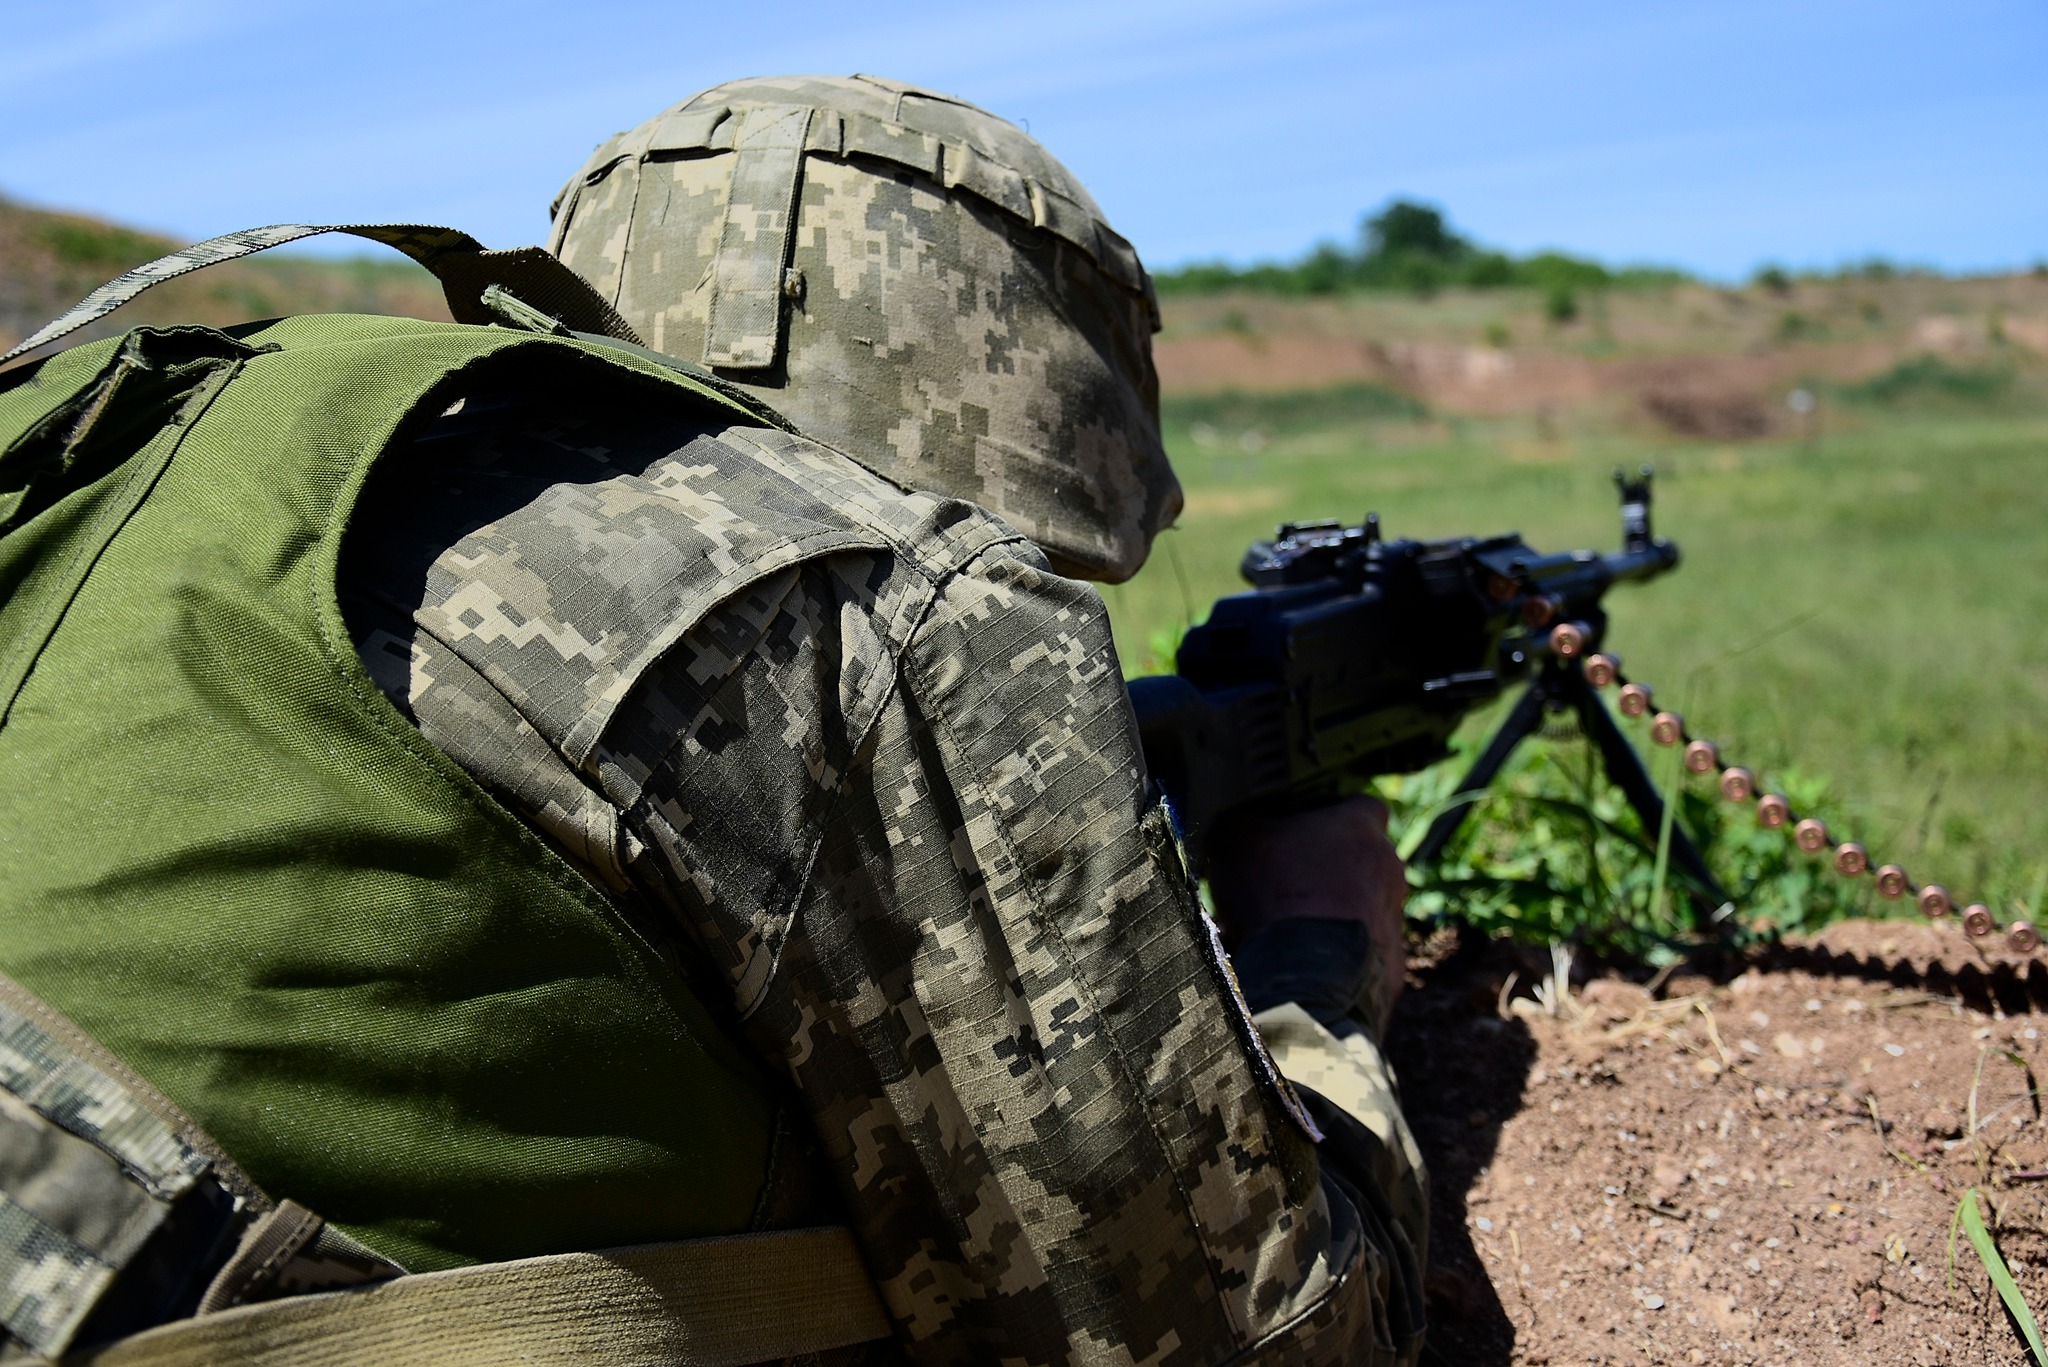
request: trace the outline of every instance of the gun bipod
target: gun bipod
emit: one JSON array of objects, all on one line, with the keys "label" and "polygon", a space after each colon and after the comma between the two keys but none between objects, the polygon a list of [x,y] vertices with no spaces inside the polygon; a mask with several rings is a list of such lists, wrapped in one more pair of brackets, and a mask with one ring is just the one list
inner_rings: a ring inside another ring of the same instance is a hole
[{"label": "gun bipod", "polygon": [[[1520,743],[1540,728],[1546,712],[1572,712],[1586,735],[1595,745],[1608,778],[1618,786],[1652,839],[1664,821],[1664,803],[1638,753],[1575,663],[1550,655],[1461,781],[1456,793],[1462,795],[1435,818],[1409,862],[1421,866],[1435,865],[1479,798],[1490,786]],[[1673,821],[1669,858],[1682,875],[1700,920],[1724,940],[1733,929],[1732,900],[1718,882],[1684,828]]]}]

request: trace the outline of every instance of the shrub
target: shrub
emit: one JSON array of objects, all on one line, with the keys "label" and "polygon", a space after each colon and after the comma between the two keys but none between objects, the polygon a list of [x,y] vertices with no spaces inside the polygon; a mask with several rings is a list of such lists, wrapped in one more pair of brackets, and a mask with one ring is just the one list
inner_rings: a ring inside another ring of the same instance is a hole
[{"label": "shrub", "polygon": [[1788,310],[1781,314],[1776,327],[1776,335],[1780,341],[1795,341],[1806,338],[1825,338],[1829,332],[1825,324],[1796,310]]},{"label": "shrub", "polygon": [[1464,272],[1463,283],[1474,288],[1493,288],[1512,285],[1518,282],[1518,265],[1512,258],[1498,251],[1485,251],[1475,256]]},{"label": "shrub", "polygon": [[[1704,926],[1674,865],[1659,896],[1655,881],[1657,830],[1646,830],[1601,771],[1586,740],[1538,739],[1525,741],[1434,868],[1411,868],[1410,916],[1426,920],[1451,915],[1489,933],[1504,933],[1537,943],[1567,941],[1605,952],[1654,957]],[[1720,801],[1707,782],[1693,778],[1680,789],[1677,817],[1738,905],[1739,939],[1810,929],[1871,908],[1863,885],[1834,876],[1823,859],[1799,852],[1788,830],[1762,828],[1748,808]],[[1406,854],[1455,789],[1461,766],[1449,764],[1381,782],[1397,844]],[[1839,823],[1844,814],[1823,784],[1795,772],[1771,775],[1799,811]]]},{"label": "shrub", "polygon": [[1850,402],[1890,406],[1937,404],[1983,404],[2002,398],[2012,386],[2014,375],[2009,367],[1961,366],[1931,354],[1922,354],[1905,360],[1880,375],[1841,388],[1841,396]]},{"label": "shrub", "polygon": [[1753,277],[1753,284],[1774,294],[1782,296],[1790,293],[1792,282],[1787,272],[1781,267],[1770,263],[1760,268]]},{"label": "shrub", "polygon": [[1333,294],[1350,284],[1355,271],[1355,262],[1336,244],[1320,244],[1296,269],[1299,277],[1298,287],[1300,291],[1312,294]]},{"label": "shrub", "polygon": [[1521,263],[1518,273],[1520,283],[1531,285],[1546,291],[1560,289],[1574,290],[1603,288],[1612,283],[1613,276],[1598,263],[1552,251],[1537,254]]},{"label": "shrub", "polygon": [[1546,290],[1544,302],[1545,317],[1554,325],[1568,324],[1576,318],[1579,311],[1575,293],[1568,284],[1558,283],[1551,286]]}]

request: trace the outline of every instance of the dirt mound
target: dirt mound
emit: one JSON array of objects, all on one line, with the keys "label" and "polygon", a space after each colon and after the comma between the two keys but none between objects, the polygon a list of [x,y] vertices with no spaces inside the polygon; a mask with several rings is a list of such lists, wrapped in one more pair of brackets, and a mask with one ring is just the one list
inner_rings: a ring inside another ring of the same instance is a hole
[{"label": "dirt mound", "polygon": [[1951,1285],[1947,1240],[1962,1192],[1973,1184],[1987,1194],[1995,1236],[2033,1306],[2048,1305],[2048,1148],[2035,1082],[2045,1022],[2028,1011],[2048,973],[2001,950],[1980,955],[1958,931],[1898,923],[1864,923],[1756,956],[1729,982],[1679,977],[1656,998],[1638,984],[1608,976],[1560,993],[1552,966],[1499,948],[1445,957],[1418,970],[1397,1017],[1392,1050],[1433,1178],[1432,1356],[1460,1364],[1731,1363],[2025,1363],[2024,1349],[1967,1242],[1958,1247]]},{"label": "dirt mound", "polygon": [[1771,412],[1755,394],[1721,392],[1710,388],[1672,386],[1646,388],[1640,397],[1644,409],[1677,434],[1724,440],[1748,439],[1764,436],[1771,430]]}]

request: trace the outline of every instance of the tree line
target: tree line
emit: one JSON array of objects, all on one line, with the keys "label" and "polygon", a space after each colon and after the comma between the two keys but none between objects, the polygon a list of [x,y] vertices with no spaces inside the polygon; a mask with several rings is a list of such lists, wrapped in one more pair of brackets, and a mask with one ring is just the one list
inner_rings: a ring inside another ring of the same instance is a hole
[{"label": "tree line", "polygon": [[1690,278],[1676,269],[1649,267],[1611,268],[1594,260],[1551,250],[1523,257],[1480,246],[1452,229],[1439,207],[1398,199],[1363,220],[1354,245],[1326,241],[1292,262],[1266,262],[1240,268],[1223,262],[1197,263],[1159,274],[1154,283],[1162,294],[1199,294],[1241,289],[1285,295],[1328,295],[1361,290],[1402,291],[1425,294],[1452,287],[1485,289],[1526,286],[1564,297],[1575,291],[1615,286],[1673,284]]}]

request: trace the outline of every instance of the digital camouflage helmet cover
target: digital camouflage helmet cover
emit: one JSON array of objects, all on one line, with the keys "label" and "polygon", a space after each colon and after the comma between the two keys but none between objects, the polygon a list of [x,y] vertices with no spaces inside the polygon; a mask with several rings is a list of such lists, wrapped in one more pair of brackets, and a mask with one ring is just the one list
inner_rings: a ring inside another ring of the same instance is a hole
[{"label": "digital camouflage helmet cover", "polygon": [[1022,129],[971,104],[897,82],[858,76],[747,79],[710,88],[602,144],[556,199],[550,247],[609,299],[655,350],[702,363],[769,402],[806,432],[899,484],[979,502],[1035,540],[1063,573],[1120,582],[1142,565],[1154,534],[1177,515],[1182,497],[1162,446],[1150,339],[1160,320],[1151,282],[1131,245],[1111,229],[1081,183]]}]

